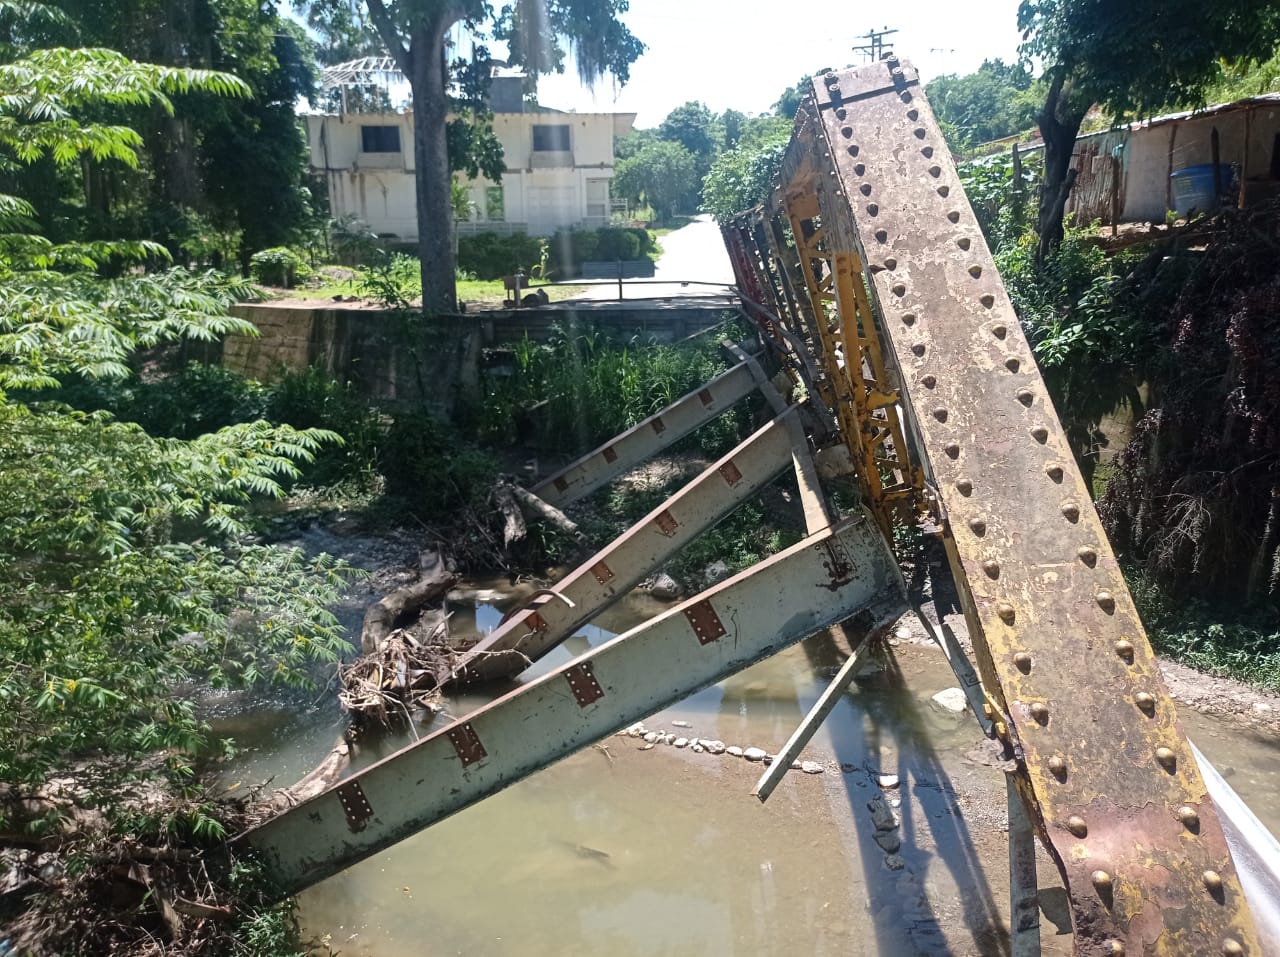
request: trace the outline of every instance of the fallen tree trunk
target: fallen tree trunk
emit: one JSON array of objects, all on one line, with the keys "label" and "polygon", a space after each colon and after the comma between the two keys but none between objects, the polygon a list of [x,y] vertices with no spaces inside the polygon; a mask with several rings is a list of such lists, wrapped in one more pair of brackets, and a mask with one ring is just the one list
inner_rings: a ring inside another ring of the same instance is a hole
[{"label": "fallen tree trunk", "polygon": [[448,570],[439,552],[424,550],[420,555],[421,576],[418,581],[388,594],[368,608],[363,620],[361,636],[361,651],[364,656],[376,653],[382,641],[396,629],[405,625],[405,619],[411,614],[416,615],[423,606],[444,596],[457,581],[457,577]]},{"label": "fallen tree trunk", "polygon": [[545,522],[559,529],[567,534],[579,545],[585,546],[586,540],[579,527],[560,510],[524,488],[512,483],[508,487],[526,518]]},{"label": "fallen tree trunk", "polygon": [[509,548],[513,542],[522,540],[527,535],[527,530],[522,513],[516,501],[512,485],[505,482],[501,482],[493,488],[492,497],[504,519],[503,540],[504,548]]}]

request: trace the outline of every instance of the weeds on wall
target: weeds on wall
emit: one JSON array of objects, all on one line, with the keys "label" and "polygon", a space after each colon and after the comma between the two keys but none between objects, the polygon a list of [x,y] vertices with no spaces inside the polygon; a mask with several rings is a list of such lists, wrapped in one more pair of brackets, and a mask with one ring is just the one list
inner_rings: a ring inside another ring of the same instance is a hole
[{"label": "weeds on wall", "polygon": [[[638,335],[625,340],[612,339],[598,332],[576,333],[572,327],[560,327],[543,343],[526,338],[491,353],[483,384],[485,393],[479,407],[470,411],[475,430],[482,441],[506,445],[512,443],[526,444],[551,453],[581,454],[657,412],[729,367],[717,346],[721,335],[704,337],[695,344],[670,345],[647,340]],[[724,451],[742,436],[748,414],[735,408],[697,432],[698,446],[710,452]],[[727,328],[721,332],[731,338],[743,331]]]}]

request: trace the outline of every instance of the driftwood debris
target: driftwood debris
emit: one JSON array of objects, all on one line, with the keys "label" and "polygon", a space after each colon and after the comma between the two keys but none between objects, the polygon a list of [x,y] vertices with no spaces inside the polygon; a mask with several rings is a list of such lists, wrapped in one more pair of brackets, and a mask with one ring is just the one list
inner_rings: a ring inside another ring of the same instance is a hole
[{"label": "driftwood debris", "polygon": [[497,483],[492,492],[492,498],[504,520],[503,535],[503,548],[509,548],[513,542],[523,540],[528,530],[514,493],[515,486],[504,481]]},{"label": "driftwood debris", "polygon": [[444,560],[438,552],[424,549],[419,556],[420,575],[419,580],[388,594],[368,608],[364,617],[361,636],[361,650],[363,657],[376,653],[382,641],[397,628],[406,626],[411,618],[416,619],[424,605],[443,597],[457,581],[457,577],[447,568]]},{"label": "driftwood debris", "polygon": [[491,498],[504,520],[504,546],[509,548],[512,543],[524,539],[527,533],[527,522],[541,522],[561,530],[579,546],[586,547],[586,540],[578,525],[562,511],[516,483],[508,476],[503,476],[492,490]]}]

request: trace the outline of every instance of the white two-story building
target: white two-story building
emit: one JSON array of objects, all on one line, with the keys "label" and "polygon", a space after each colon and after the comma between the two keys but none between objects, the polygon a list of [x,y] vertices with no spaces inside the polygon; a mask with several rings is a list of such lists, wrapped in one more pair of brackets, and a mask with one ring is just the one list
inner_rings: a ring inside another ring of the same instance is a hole
[{"label": "white two-story building", "polygon": [[[483,179],[467,183],[471,214],[458,228],[463,231],[522,231],[545,237],[564,227],[606,225],[610,215],[610,181],[614,172],[614,137],[630,132],[636,114],[598,113],[523,112],[520,95],[494,96],[494,108],[505,106],[509,111],[495,112],[493,126],[504,151],[506,169],[500,184]],[[407,112],[310,114],[307,119],[312,169],[326,179],[332,216],[355,215],[381,236],[416,239],[415,166],[412,142],[414,116]],[[511,77],[494,78],[495,92]]]}]

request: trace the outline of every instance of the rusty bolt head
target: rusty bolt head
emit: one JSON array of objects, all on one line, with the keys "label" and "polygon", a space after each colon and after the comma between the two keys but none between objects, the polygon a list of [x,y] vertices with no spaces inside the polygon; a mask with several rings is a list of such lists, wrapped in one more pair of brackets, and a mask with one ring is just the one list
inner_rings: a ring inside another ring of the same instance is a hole
[{"label": "rusty bolt head", "polygon": [[1049,709],[1043,702],[1033,702],[1028,709],[1031,716],[1036,722],[1042,725],[1047,724],[1049,717]]},{"label": "rusty bolt head", "polygon": [[897,268],[897,262],[895,258],[889,257],[884,260],[884,267],[889,270],[893,270]]},{"label": "rusty bolt head", "polygon": [[873,217],[878,215],[878,205],[874,203],[869,203],[866,208],[868,215]]},{"label": "rusty bolt head", "polygon": [[853,168],[856,175],[861,176],[865,174],[865,165],[862,163],[857,163]]},{"label": "rusty bolt head", "polygon": [[926,146],[921,149],[921,154],[927,158],[932,158],[934,151],[933,146]]},{"label": "rusty bolt head", "polygon": [[1017,391],[1016,396],[1019,402],[1025,406],[1030,407],[1034,401],[1034,393],[1026,389]]},{"label": "rusty bolt head", "polygon": [[1215,896],[1221,894],[1223,887],[1223,881],[1221,875],[1216,871],[1210,869],[1204,871],[1202,875],[1202,880],[1205,887],[1209,892]]},{"label": "rusty bolt head", "polygon": [[1071,815],[1066,822],[1066,827],[1071,834],[1078,838],[1083,838],[1087,836],[1088,830],[1087,824],[1083,818],[1077,815]]},{"label": "rusty bolt head", "polygon": [[1149,715],[1154,713],[1156,706],[1156,701],[1154,696],[1148,692],[1137,692],[1134,697],[1135,704],[1140,710]]},{"label": "rusty bolt head", "polygon": [[975,279],[980,277],[983,270],[981,265],[975,263],[968,267],[968,273]]},{"label": "rusty bolt head", "polygon": [[1061,508],[1061,512],[1068,521],[1074,523],[1078,521],[1080,516],[1080,511],[1079,506],[1074,503],[1065,503]]},{"label": "rusty bolt head", "polygon": [[1061,483],[1064,476],[1064,470],[1058,465],[1052,464],[1046,467],[1046,473],[1054,483]]},{"label": "rusty bolt head", "polygon": [[1097,554],[1096,550],[1089,546],[1083,546],[1077,550],[1077,555],[1081,562],[1090,567],[1095,567],[1097,560]]},{"label": "rusty bolt head", "polygon": [[909,103],[912,99],[912,94],[908,91],[903,91],[900,95],[900,99],[905,103]]},{"label": "rusty bolt head", "polygon": [[1012,625],[1016,618],[1016,612],[1013,606],[1006,602],[999,602],[996,607],[997,614],[1004,623],[1008,625]]},{"label": "rusty bolt head", "polygon": [[893,293],[899,297],[904,296],[907,290],[905,284],[901,283],[896,283],[891,287]]},{"label": "rusty bolt head", "polygon": [[923,127],[919,127],[913,130],[913,134],[919,139],[923,139],[927,136],[927,132]]},{"label": "rusty bolt head", "polygon": [[942,423],[948,419],[948,413],[947,409],[943,407],[939,407],[933,411],[933,415],[938,422]]},{"label": "rusty bolt head", "polygon": [[1045,444],[1049,436],[1048,429],[1042,426],[1038,426],[1031,429],[1030,433],[1035,440],[1041,444]]},{"label": "rusty bolt head", "polygon": [[949,458],[956,459],[960,453],[960,448],[958,444],[953,442],[954,443],[948,443],[944,448],[944,452]]},{"label": "rusty bolt head", "polygon": [[1060,755],[1052,755],[1047,762],[1051,774],[1059,781],[1065,781],[1067,775],[1068,767],[1065,758]]},{"label": "rusty bolt head", "polygon": [[997,339],[1003,340],[1007,334],[1007,327],[1003,324],[998,323],[990,328],[992,333]]},{"label": "rusty bolt head", "polygon": [[1222,949],[1222,954],[1226,957],[1239,957],[1245,953],[1243,946],[1233,938],[1227,938],[1223,940]]},{"label": "rusty bolt head", "polygon": [[903,323],[908,326],[913,325],[917,317],[912,313],[904,313],[901,318]]},{"label": "rusty bolt head", "polygon": [[1102,895],[1110,893],[1113,887],[1113,881],[1112,877],[1107,871],[1099,869],[1092,872],[1091,879],[1093,885],[1099,894]]},{"label": "rusty bolt head", "polygon": [[1171,749],[1162,746],[1155,749],[1155,758],[1160,765],[1166,770],[1172,773],[1176,768],[1177,759],[1175,754]]},{"label": "rusty bolt head", "polygon": [[1116,654],[1125,659],[1131,661],[1134,655],[1134,646],[1131,641],[1125,638],[1121,638],[1115,642],[1114,647]]},{"label": "rusty bolt head", "polygon": [[1007,358],[1004,364],[1009,371],[1016,374],[1020,368],[1020,360],[1016,357],[1012,357]]},{"label": "rusty bolt head", "polygon": [[982,563],[983,569],[987,576],[993,579],[998,579],[1000,572],[1000,566],[998,562],[994,560],[987,560]]},{"label": "rusty bolt head", "polygon": [[968,237],[961,237],[956,240],[957,247],[966,252],[971,246],[971,239]]},{"label": "rusty bolt head", "polygon": [[954,224],[958,222],[960,215],[959,211],[953,210],[946,214],[948,220]]},{"label": "rusty bolt head", "polygon": [[936,165],[929,166],[928,171],[929,175],[935,178],[940,177],[942,171],[940,166]]},{"label": "rusty bolt head", "polygon": [[[933,389],[936,385],[936,377],[930,374],[923,377],[921,381],[926,388]],[[923,350],[916,355],[923,354]]]},{"label": "rusty bolt head", "polygon": [[926,347],[924,343],[916,343],[912,345],[911,350],[918,358],[924,355],[926,351]]},{"label": "rusty bolt head", "polygon": [[870,196],[872,191],[872,186],[868,183],[864,183],[859,186],[859,191],[865,196]]},{"label": "rusty bolt head", "polygon": [[986,524],[984,520],[980,518],[973,518],[968,523],[969,527],[974,534],[980,537],[984,535],[986,531]]},{"label": "rusty bolt head", "polygon": [[849,126],[845,126],[841,128],[841,135],[847,138],[851,138],[853,134],[853,129]]},{"label": "rusty bolt head", "polygon": [[949,195],[949,187],[944,184],[937,187],[936,191],[940,197],[945,198]]},{"label": "rusty bolt head", "polygon": [[875,237],[878,241],[882,243],[887,241],[888,236],[887,231],[883,229],[880,229],[875,232]]},{"label": "rusty bolt head", "polygon": [[1030,673],[1032,666],[1032,656],[1027,652],[1023,651],[1014,654],[1014,664],[1024,674]]},{"label": "rusty bolt head", "polygon": [[1116,603],[1113,595],[1109,591],[1101,590],[1095,595],[1095,599],[1099,607],[1108,614],[1114,614]]},{"label": "rusty bolt head", "polygon": [[956,481],[955,487],[960,494],[967,497],[972,494],[973,488],[973,482],[967,478],[961,478]]},{"label": "rusty bolt head", "polygon": [[1121,941],[1113,939],[1105,943],[1107,948],[1105,952],[1112,957],[1124,957],[1125,953],[1124,945]]},{"label": "rusty bolt head", "polygon": [[1177,818],[1187,829],[1194,832],[1198,831],[1200,820],[1197,811],[1189,805],[1184,805],[1177,810]]},{"label": "rusty bolt head", "polygon": [[859,147],[856,145],[851,145],[847,147],[846,153],[851,157],[856,157],[859,153]]}]

